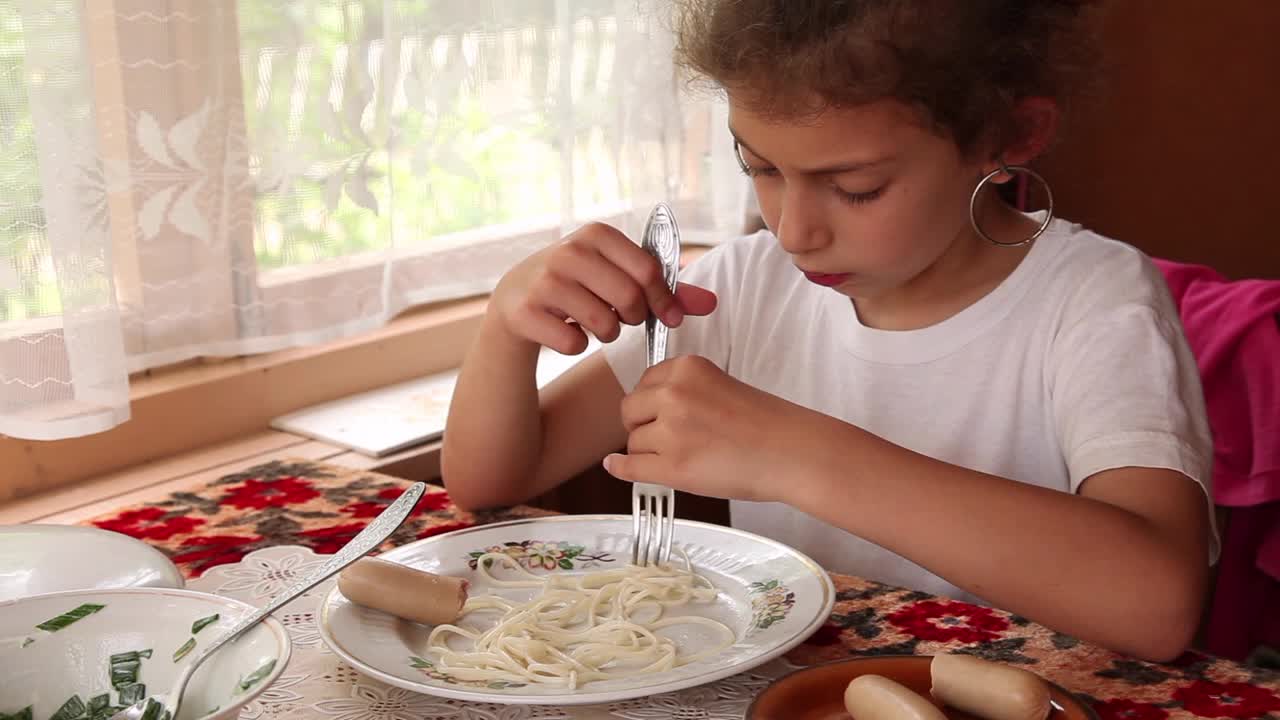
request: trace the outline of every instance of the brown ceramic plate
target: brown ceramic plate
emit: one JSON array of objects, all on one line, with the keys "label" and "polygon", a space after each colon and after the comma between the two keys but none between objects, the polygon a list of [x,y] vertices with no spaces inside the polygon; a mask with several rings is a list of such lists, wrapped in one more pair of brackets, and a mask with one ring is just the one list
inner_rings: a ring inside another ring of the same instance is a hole
[{"label": "brown ceramic plate", "polygon": [[[815,666],[794,672],[777,680],[766,688],[754,701],[747,712],[747,720],[851,720],[843,705],[844,689],[853,679],[864,674],[880,675],[893,680],[928,698],[931,685],[930,674],[931,656],[893,655],[861,658]],[[1048,720],[1097,720],[1096,714],[1068,691],[1050,682],[1051,696],[1055,706]],[[958,710],[942,707],[946,716],[953,720],[980,720]]]}]

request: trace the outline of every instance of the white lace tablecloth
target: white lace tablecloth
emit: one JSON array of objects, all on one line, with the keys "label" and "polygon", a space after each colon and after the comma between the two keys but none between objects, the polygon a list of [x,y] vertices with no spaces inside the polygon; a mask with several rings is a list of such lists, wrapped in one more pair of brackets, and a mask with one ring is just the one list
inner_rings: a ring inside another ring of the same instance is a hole
[{"label": "white lace tablecloth", "polygon": [[[414,693],[365,676],[332,653],[321,639],[318,627],[319,605],[336,580],[330,579],[274,614],[287,628],[292,640],[293,656],[280,678],[241,712],[242,720],[272,719],[393,720],[528,720],[655,720],[673,718],[680,720],[740,720],[753,697],[775,678],[797,668],[782,658],[752,671],[701,687],[604,705],[559,707],[474,703]],[[281,546],[254,551],[239,562],[210,568],[202,577],[188,581],[187,588],[233,598],[261,607],[295,580],[325,559],[305,547]]]}]

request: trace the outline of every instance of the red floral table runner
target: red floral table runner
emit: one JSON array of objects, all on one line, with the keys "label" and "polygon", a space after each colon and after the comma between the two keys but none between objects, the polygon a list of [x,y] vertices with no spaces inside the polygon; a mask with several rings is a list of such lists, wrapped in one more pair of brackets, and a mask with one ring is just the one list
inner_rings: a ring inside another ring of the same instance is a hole
[{"label": "red floral table runner", "polygon": [[[1022,665],[1078,693],[1092,704],[1101,720],[1162,720],[1166,718],[1239,718],[1280,720],[1280,674],[1190,652],[1167,666],[1137,661],[1064,636],[1009,613],[847,576],[834,575],[838,602],[827,624],[788,657],[794,663],[809,664],[859,656],[887,654],[929,654],[958,650],[994,660]],[[277,461],[101,516],[86,523],[142,539],[168,555],[188,577],[197,577],[213,566],[236,562],[253,550],[282,545],[301,545],[319,553],[333,553],[356,534],[407,486],[405,480],[306,461]],[[505,520],[551,514],[528,506],[486,513],[466,513],[455,508],[442,488],[432,486],[410,518],[387,543],[387,548],[456,529]]]}]

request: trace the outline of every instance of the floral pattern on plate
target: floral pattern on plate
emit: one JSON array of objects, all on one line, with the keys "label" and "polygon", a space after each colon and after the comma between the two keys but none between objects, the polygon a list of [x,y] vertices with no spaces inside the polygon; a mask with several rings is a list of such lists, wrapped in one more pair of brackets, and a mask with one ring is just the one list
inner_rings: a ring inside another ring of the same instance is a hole
[{"label": "floral pattern on plate", "polygon": [[448,684],[491,689],[497,690],[513,688],[526,687],[526,683],[516,683],[505,681],[464,681],[456,678],[441,670],[437,669],[434,663],[424,658],[412,655],[409,659],[410,666],[421,671],[427,677]]},{"label": "floral pattern on plate", "polygon": [[585,547],[564,541],[523,540],[507,542],[470,552],[468,564],[471,569],[477,569],[480,557],[488,553],[504,554],[512,558],[529,570],[572,570],[598,566],[604,563],[617,562],[611,553],[599,552],[587,553]]},{"label": "floral pattern on plate", "polygon": [[785,619],[795,603],[795,593],[777,580],[773,580],[752,582],[749,586],[752,608],[751,632],[764,630]]}]

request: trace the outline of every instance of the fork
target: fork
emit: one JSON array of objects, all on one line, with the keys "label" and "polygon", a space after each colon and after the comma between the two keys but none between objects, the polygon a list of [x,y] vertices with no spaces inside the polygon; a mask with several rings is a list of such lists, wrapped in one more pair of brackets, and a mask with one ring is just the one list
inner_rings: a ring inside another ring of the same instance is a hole
[{"label": "fork", "polygon": [[[649,483],[633,483],[632,499],[633,528],[632,549],[632,563],[639,566],[667,563],[670,555],[674,522],[674,492],[671,488]],[[680,243],[678,228],[670,208],[664,203],[658,203],[649,217],[642,238],[641,246],[661,263],[664,280],[673,294],[677,288]],[[666,359],[668,327],[651,313],[645,323],[646,355],[646,367],[651,367]]]}]

